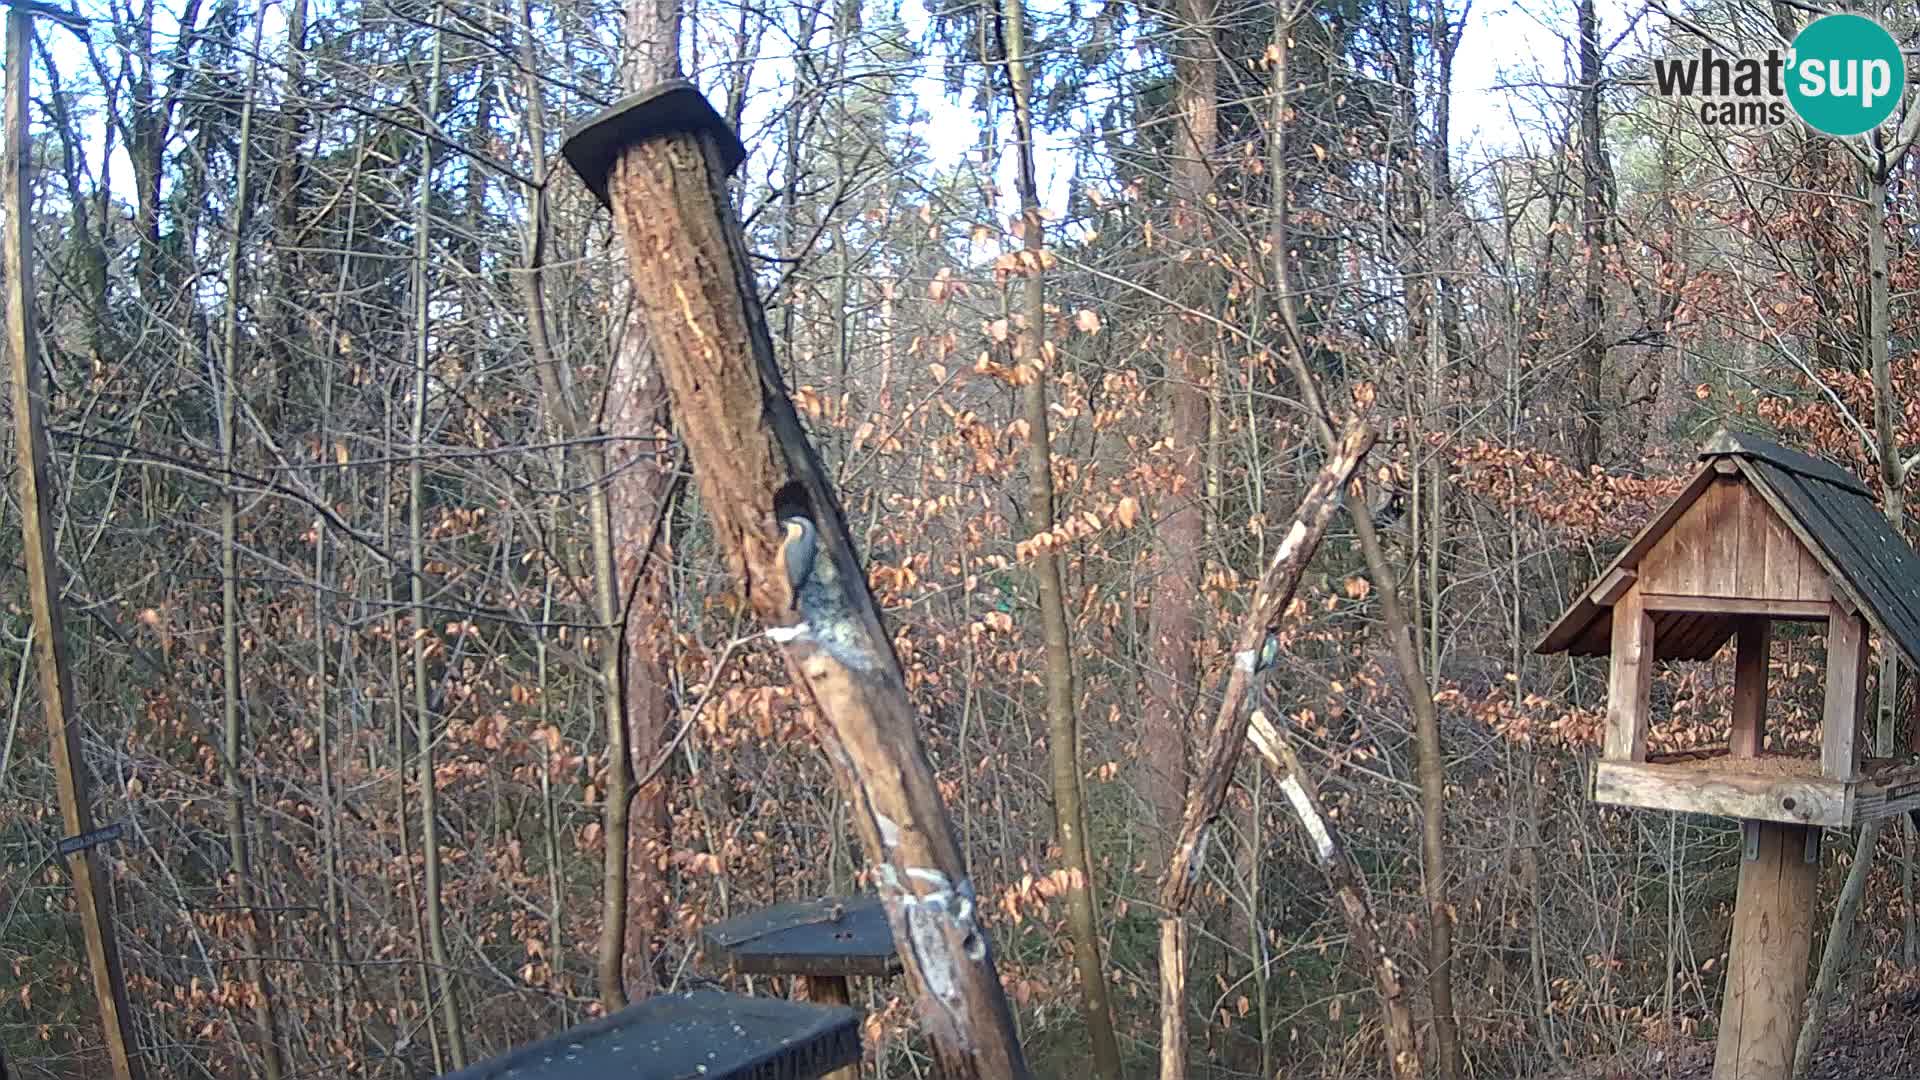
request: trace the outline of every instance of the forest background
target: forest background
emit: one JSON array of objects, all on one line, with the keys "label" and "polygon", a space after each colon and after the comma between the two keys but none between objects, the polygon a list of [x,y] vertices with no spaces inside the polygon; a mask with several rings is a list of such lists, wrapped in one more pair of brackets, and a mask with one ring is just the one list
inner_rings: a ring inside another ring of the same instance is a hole
[{"label": "forest background", "polygon": [[[1718,44],[1754,52],[1809,17],[1800,3],[1470,5],[1460,0],[950,0],[635,0],[627,9],[590,0],[87,0],[85,40],[49,26],[33,88],[31,219],[57,486],[56,537],[95,816],[128,829],[109,857],[117,935],[148,1066],[161,1077],[423,1076],[476,1060],[665,986],[700,985],[699,926],[767,903],[860,888],[862,858],[803,705],[726,577],[678,446],[608,216],[556,158],[560,131],[637,85],[682,70],[738,128],[752,154],[733,188],[789,384],[838,483],[900,653],[1036,1069],[1084,1073],[1091,1015],[1071,958],[1073,875],[1055,836],[1050,679],[1073,714],[1110,1025],[1130,1071],[1158,1058],[1157,881],[1252,583],[1323,458],[1293,366],[1381,431],[1358,491],[1384,546],[1378,567],[1339,517],[1297,597],[1261,707],[1289,732],[1370,893],[1436,1075],[1532,1076],[1596,1061],[1651,1061],[1712,1034],[1739,852],[1731,822],[1597,810],[1585,798],[1606,696],[1603,664],[1530,654],[1541,630],[1680,485],[1700,441],[1726,423],[1837,458],[1872,484],[1898,527],[1920,427],[1914,155],[1891,131],[1865,149],[1799,130],[1716,129],[1650,90],[1648,59]],[[1378,1076],[1384,1043],[1372,984],[1283,794],[1249,764],[1205,869],[1187,1008],[1195,1076]],[[0,1051],[19,1078],[104,1076],[106,1056],[70,895],[32,659],[12,467],[0,529]],[[1867,844],[1855,947],[1832,977],[1861,1015],[1917,985],[1910,827]],[[1656,748],[1722,738],[1732,651],[1658,674]],[[1773,640],[1775,745],[1812,746],[1824,644],[1786,632]],[[881,1076],[918,1075],[926,1062],[899,985],[871,985],[866,1037]],[[1054,520],[1034,520],[1025,349],[1042,334]],[[1046,257],[1025,264],[1014,65],[1027,70]],[[1874,691],[1877,750],[1908,745],[1908,695],[1883,665]],[[1821,926],[1856,852],[1830,844]],[[1911,44],[1920,9],[1880,13]],[[1419,663],[1394,656],[1396,610]],[[1023,305],[1038,264],[1041,319]]]}]

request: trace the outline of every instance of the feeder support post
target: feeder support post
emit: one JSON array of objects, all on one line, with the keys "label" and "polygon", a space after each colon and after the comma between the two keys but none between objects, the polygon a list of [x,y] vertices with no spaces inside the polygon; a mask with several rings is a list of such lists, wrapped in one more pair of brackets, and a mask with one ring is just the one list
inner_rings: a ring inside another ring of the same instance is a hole
[{"label": "feeder support post", "polygon": [[1713,1080],[1790,1080],[1795,1046],[1805,999],[1818,866],[1807,858],[1810,832],[1817,833],[1818,827],[1759,821],[1743,821],[1743,841],[1750,830],[1758,836],[1751,859],[1743,847],[1726,984],[1723,998]]},{"label": "feeder support post", "polygon": [[737,137],[693,85],[676,79],[624,100],[569,133],[562,152],[583,181],[610,208],[628,257],[633,290],[670,393],[674,426],[687,449],[702,502],[732,573],[826,724],[821,741],[846,792],[909,985],[942,1073],[953,1080],[1027,1080],[1029,1075],[959,846],[918,733],[919,721],[834,493],[784,385],[725,181],[746,155]]}]

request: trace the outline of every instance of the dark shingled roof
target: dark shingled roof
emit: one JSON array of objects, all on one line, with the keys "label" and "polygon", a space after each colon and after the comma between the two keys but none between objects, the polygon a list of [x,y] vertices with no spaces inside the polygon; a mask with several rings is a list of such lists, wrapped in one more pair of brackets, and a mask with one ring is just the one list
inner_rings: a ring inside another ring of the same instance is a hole
[{"label": "dark shingled roof", "polygon": [[1837,591],[1843,593],[1890,643],[1896,645],[1911,663],[1920,665],[1920,556],[1895,532],[1862,483],[1837,465],[1802,454],[1753,435],[1722,432],[1709,442],[1701,457],[1733,456],[1765,497],[1810,547]]},{"label": "dark shingled roof", "polygon": [[[1751,434],[1721,430],[1702,448],[1703,471],[1672,509],[1680,509],[1699,494],[1717,459],[1730,459],[1824,569],[1835,592],[1865,616],[1887,643],[1899,649],[1910,663],[1920,666],[1920,556],[1894,531],[1873,500],[1869,488],[1841,466]],[[1535,649],[1543,653],[1592,651],[1574,646],[1588,636],[1596,620],[1610,617],[1610,609],[1594,604],[1589,590],[1582,593]],[[1607,569],[1635,565],[1678,515],[1671,510],[1652,523]]]}]

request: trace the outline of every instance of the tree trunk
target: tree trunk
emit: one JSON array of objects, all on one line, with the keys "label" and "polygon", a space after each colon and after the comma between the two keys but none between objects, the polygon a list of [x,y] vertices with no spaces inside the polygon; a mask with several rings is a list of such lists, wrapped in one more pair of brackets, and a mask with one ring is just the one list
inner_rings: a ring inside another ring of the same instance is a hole
[{"label": "tree trunk", "polygon": [[264,2],[256,13],[248,85],[240,118],[232,232],[227,267],[219,395],[222,484],[221,524],[223,727],[222,764],[232,876],[240,917],[246,971],[251,984],[257,1043],[267,1080],[278,1080],[284,1073],[272,985],[264,961],[270,934],[258,906],[256,869],[252,864],[241,762],[245,721],[242,694],[238,560],[237,408],[241,265],[250,200],[251,138],[256,105],[258,60],[265,9]]},{"label": "tree trunk", "polygon": [[[413,701],[417,732],[417,781],[420,787],[421,842],[424,882],[423,902],[430,958],[436,973],[448,1055],[455,1070],[466,1067],[464,1022],[445,929],[437,805],[437,780],[434,759],[436,705],[432,694],[425,636],[432,626],[425,595],[424,449],[432,351],[430,347],[431,229],[433,139],[422,137],[416,216],[413,279],[414,347],[408,475],[408,510]],[[440,16],[435,8],[431,68],[422,109],[426,118],[436,118],[443,64]]]},{"label": "tree trunk", "polygon": [[[629,766],[642,780],[631,792],[628,844],[629,897],[627,938],[629,991],[643,996],[666,986],[665,947],[670,924],[668,867],[671,839],[670,792],[674,773],[656,766],[666,749],[672,714],[668,690],[672,663],[662,643],[672,641],[663,553],[675,470],[667,455],[670,418],[665,381],[654,356],[644,318],[631,314],[609,378],[608,414],[610,499],[616,558],[614,570],[629,592],[623,615],[622,686]],[[631,91],[682,75],[678,46],[681,17],[679,0],[627,0],[624,73]]]},{"label": "tree trunk", "polygon": [[1093,1074],[1103,1080],[1120,1080],[1121,1064],[1104,974],[1089,838],[1086,834],[1069,634],[1060,558],[1054,547],[1055,499],[1048,405],[1048,384],[1055,354],[1046,334],[1043,221],[1034,168],[1033,72],[1026,49],[1025,0],[1006,0],[1005,50],[1015,114],[1017,176],[1028,265],[1021,281],[1022,311],[1014,361],[1020,372],[1029,440],[1029,539],[1045,640],[1048,735],[1055,827],[1069,881],[1067,892],[1069,930],[1091,1048]]},{"label": "tree trunk", "polygon": [[1147,613],[1148,687],[1141,733],[1145,796],[1155,812],[1156,863],[1172,855],[1170,844],[1187,799],[1191,735],[1187,727],[1197,695],[1196,646],[1200,638],[1201,552],[1205,536],[1204,504],[1211,328],[1193,313],[1215,302],[1204,251],[1213,150],[1217,137],[1217,60],[1213,40],[1214,0],[1180,0],[1171,50],[1175,69],[1176,126],[1173,138],[1171,235],[1189,258],[1166,260],[1166,293],[1177,300],[1165,386],[1167,445],[1173,459],[1165,498],[1155,507],[1158,565]]},{"label": "tree trunk", "polygon": [[1606,411],[1604,403],[1604,369],[1607,351],[1603,336],[1605,215],[1600,108],[1601,73],[1595,0],[1577,0],[1580,80],[1579,107],[1582,161],[1582,233],[1585,250],[1583,291],[1581,309],[1580,384],[1575,459],[1583,471],[1602,462]]}]

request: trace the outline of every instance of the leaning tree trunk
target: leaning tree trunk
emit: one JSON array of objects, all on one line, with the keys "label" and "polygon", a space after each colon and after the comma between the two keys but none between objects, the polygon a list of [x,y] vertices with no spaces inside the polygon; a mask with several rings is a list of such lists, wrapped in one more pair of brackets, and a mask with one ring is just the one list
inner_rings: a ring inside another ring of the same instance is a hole
[{"label": "leaning tree trunk", "polygon": [[[748,600],[782,648],[790,670],[827,722],[822,739],[846,790],[909,984],[940,1069],[953,1080],[1029,1077],[978,904],[924,747],[896,654],[865,580],[835,494],[787,395],[754,286],[743,237],[726,196],[722,121],[690,92],[671,100],[679,130],[623,140],[605,179],[615,222],[627,249],[635,300],[651,328],[655,353],[666,374],[674,412],[715,537]],[[610,127],[629,115],[622,113],[601,120]]]}]

